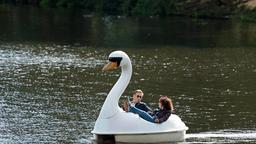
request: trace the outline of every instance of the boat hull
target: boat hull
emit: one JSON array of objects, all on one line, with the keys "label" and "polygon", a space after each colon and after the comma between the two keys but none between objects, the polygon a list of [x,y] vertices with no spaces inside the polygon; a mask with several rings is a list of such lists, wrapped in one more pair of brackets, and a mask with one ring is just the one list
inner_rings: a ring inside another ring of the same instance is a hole
[{"label": "boat hull", "polygon": [[138,134],[140,133],[132,134],[124,134],[106,135],[100,135],[94,134],[94,138],[92,140],[102,143],[105,143],[106,141],[112,143],[120,142],[121,143],[156,143],[177,142],[181,142],[185,141],[186,130],[182,130],[184,131],[177,131],[158,133],[144,133]]},{"label": "boat hull", "polygon": [[109,140],[117,142],[132,143],[150,143],[171,142],[175,142],[184,141],[185,139],[186,130],[189,130],[186,126],[177,115],[173,114],[168,118],[168,120],[160,124],[154,123],[149,122],[141,118],[137,115],[132,113],[121,112],[116,115],[110,118],[106,119],[97,119],[94,128],[92,132],[96,141],[109,141]]},{"label": "boat hull", "polygon": [[161,133],[143,134],[129,134],[115,135],[115,140],[116,142],[131,143],[155,143],[172,142],[181,142],[185,140],[185,136],[186,132],[185,130],[183,131],[169,132],[165,133]]}]

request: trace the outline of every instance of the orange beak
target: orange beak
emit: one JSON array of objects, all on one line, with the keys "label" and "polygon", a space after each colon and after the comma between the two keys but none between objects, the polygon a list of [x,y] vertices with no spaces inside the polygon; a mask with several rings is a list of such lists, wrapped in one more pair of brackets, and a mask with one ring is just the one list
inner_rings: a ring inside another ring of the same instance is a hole
[{"label": "orange beak", "polygon": [[102,70],[105,71],[110,71],[118,68],[117,64],[118,66],[117,62],[110,62],[104,66]]}]

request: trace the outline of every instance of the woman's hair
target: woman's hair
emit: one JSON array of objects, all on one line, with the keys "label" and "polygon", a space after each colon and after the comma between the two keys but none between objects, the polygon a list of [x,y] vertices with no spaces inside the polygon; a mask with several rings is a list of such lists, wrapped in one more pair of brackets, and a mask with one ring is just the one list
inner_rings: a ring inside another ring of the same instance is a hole
[{"label": "woman's hair", "polygon": [[174,110],[172,100],[166,96],[161,96],[161,99],[160,97],[159,101],[162,105],[164,109],[169,110]]}]

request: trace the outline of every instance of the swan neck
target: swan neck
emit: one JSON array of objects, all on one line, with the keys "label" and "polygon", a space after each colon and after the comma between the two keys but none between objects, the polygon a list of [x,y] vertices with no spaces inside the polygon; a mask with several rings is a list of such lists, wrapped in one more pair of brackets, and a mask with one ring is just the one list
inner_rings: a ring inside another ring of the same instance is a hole
[{"label": "swan neck", "polygon": [[120,109],[118,102],[121,96],[125,90],[129,83],[131,78],[132,72],[132,67],[130,62],[128,65],[122,66],[122,69],[121,74],[118,80],[112,88],[107,97],[103,105],[100,113],[99,118],[109,118],[115,115]]}]

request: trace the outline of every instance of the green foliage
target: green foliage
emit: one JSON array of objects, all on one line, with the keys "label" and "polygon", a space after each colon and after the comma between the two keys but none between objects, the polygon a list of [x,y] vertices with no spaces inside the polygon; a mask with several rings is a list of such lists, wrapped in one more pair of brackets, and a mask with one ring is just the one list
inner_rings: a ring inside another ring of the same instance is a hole
[{"label": "green foliage", "polygon": [[132,13],[131,12],[136,5],[137,4],[137,0],[125,0],[121,5],[121,10],[119,10],[123,13],[121,14],[128,15],[132,15]]},{"label": "green foliage", "polygon": [[90,11],[93,11],[95,7],[95,0],[84,0],[80,1],[79,5],[84,8]]},{"label": "green foliage", "polygon": [[135,15],[143,15],[141,16],[150,15],[158,15],[159,13],[160,8],[159,6],[160,0],[138,0],[136,5],[132,12]]},{"label": "green foliage", "polygon": [[249,10],[242,6],[247,2],[243,0],[217,0],[156,0],[4,0],[0,1],[0,3],[26,4],[37,5],[44,7],[70,8],[81,8],[86,10],[87,12],[92,13],[116,15],[142,16],[159,16],[182,15],[196,17],[210,17],[221,18],[233,16],[236,16],[236,18],[247,21],[255,21],[256,17],[255,10]]},{"label": "green foliage", "polygon": [[95,1],[93,0],[37,0],[39,1],[39,5],[42,7],[50,7],[67,8],[82,8],[87,9],[91,11],[93,11],[96,6],[95,5]]},{"label": "green foliage", "polygon": [[104,0],[95,0],[95,8],[94,6],[95,11],[97,11],[99,13],[103,13],[104,11],[103,12],[104,7],[103,9],[104,5]]},{"label": "green foliage", "polygon": [[51,7],[55,6],[55,1],[53,0],[41,0],[39,3],[40,6],[43,7]]},{"label": "green foliage", "polygon": [[68,1],[69,0],[58,0],[56,4],[57,7],[67,7]]},{"label": "green foliage", "polygon": [[105,14],[109,14],[114,15],[122,13],[120,12],[121,10],[120,5],[121,7],[121,1],[123,0],[95,0],[95,4],[94,2],[95,5],[94,10],[95,8],[95,12],[102,14],[104,13]]},{"label": "green foliage", "polygon": [[155,15],[161,16],[165,16],[173,14],[177,14],[178,9],[179,5],[178,5],[179,0],[127,0],[122,3],[122,12],[127,15],[133,15],[152,16],[157,16]]},{"label": "green foliage", "polygon": [[178,2],[174,2],[177,0],[163,0],[161,1],[162,9],[162,14],[164,15],[168,15],[176,13],[177,8],[178,10],[176,3]]},{"label": "green foliage", "polygon": [[41,7],[46,7],[50,6],[50,0],[41,0],[39,4]]}]

